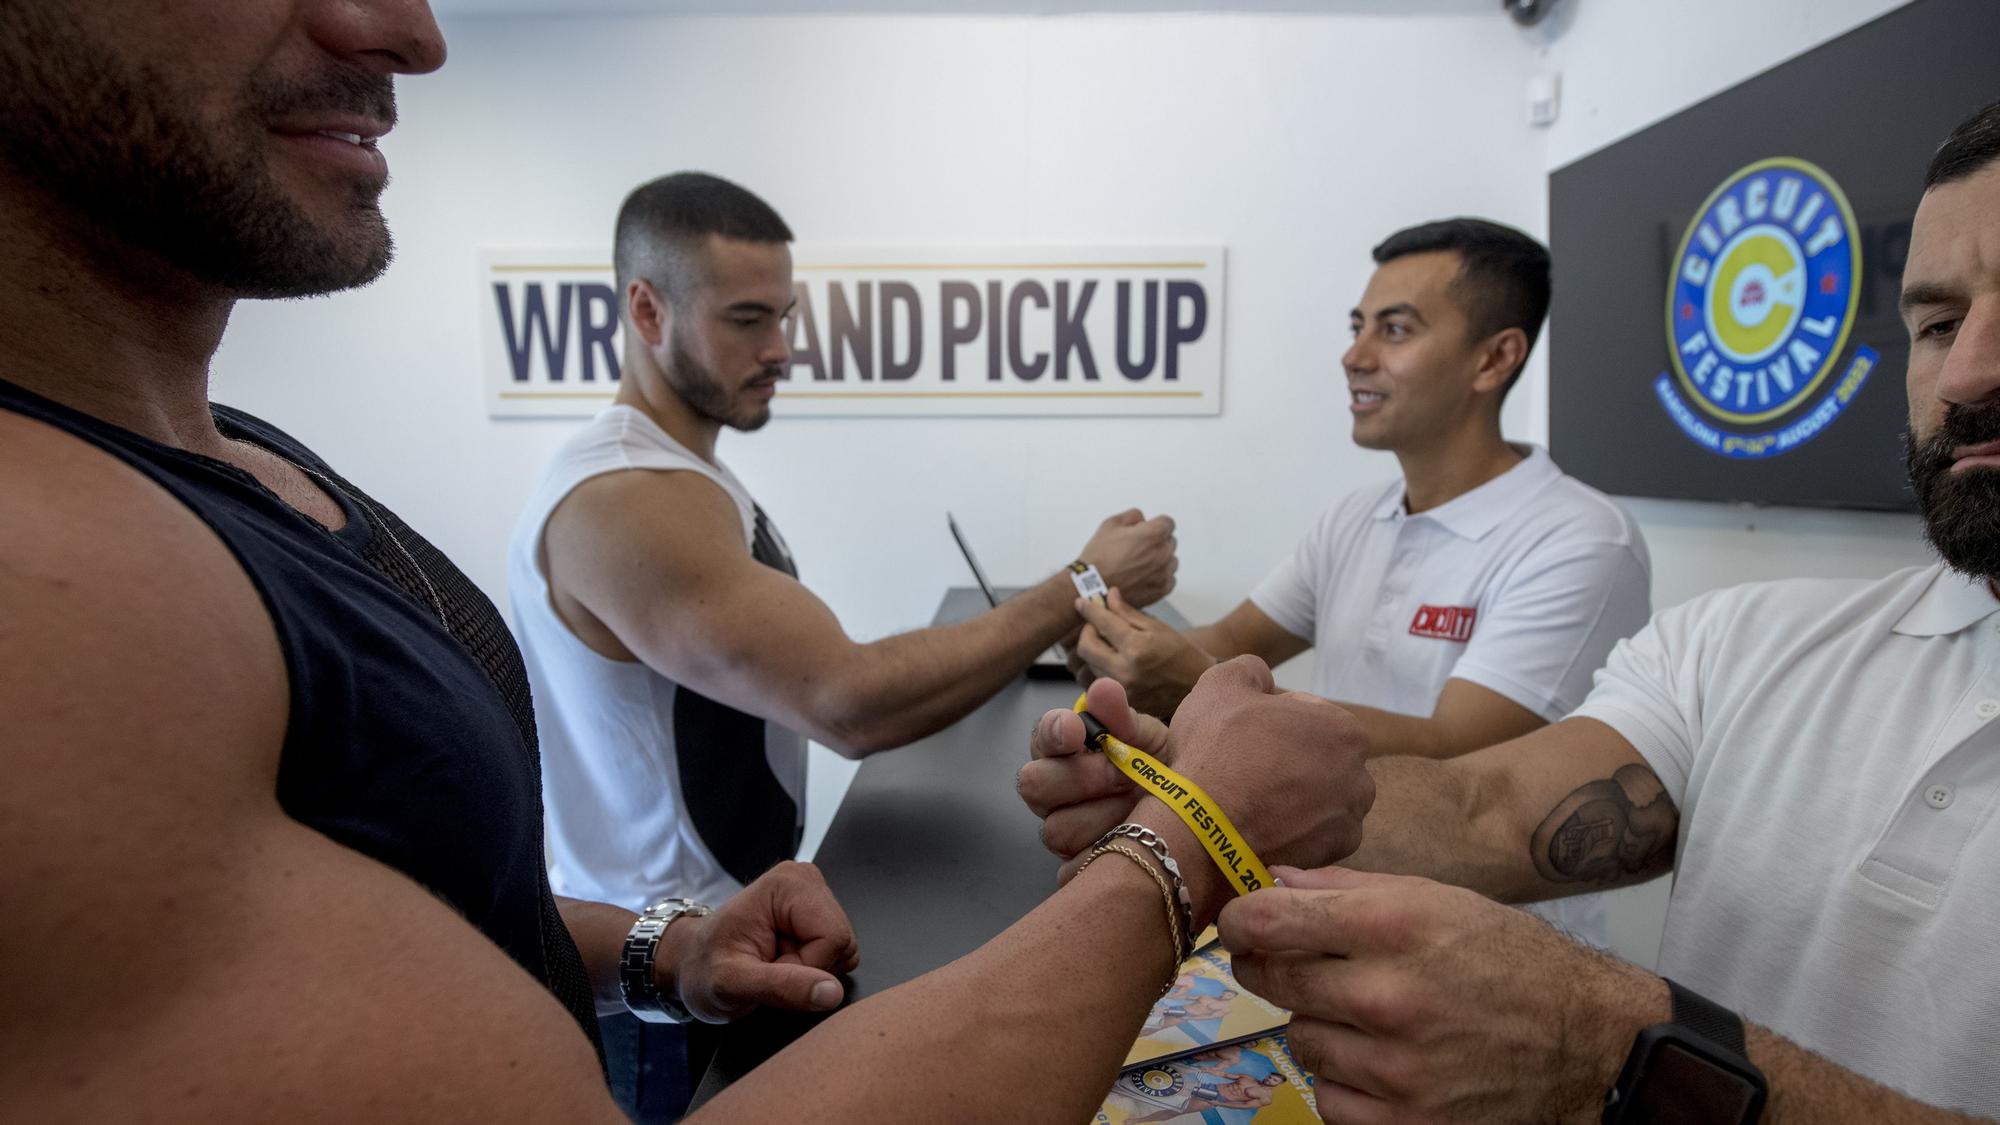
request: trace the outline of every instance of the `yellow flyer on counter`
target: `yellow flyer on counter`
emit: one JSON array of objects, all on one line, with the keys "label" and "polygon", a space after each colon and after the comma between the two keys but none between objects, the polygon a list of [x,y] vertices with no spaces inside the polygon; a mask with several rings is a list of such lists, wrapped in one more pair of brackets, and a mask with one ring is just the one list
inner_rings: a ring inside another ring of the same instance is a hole
[{"label": "yellow flyer on counter", "polygon": [[1310,1082],[1290,1057],[1280,1036],[1225,1047],[1176,1060],[1131,1069],[1121,1074],[1094,1122],[1102,1125],[1320,1125]]},{"label": "yellow flyer on counter", "polygon": [[1290,1013],[1241,988],[1231,973],[1229,952],[1218,944],[1198,952],[1188,958],[1172,988],[1155,1004],[1124,1064],[1126,1068],[1271,1034],[1285,1027]]}]

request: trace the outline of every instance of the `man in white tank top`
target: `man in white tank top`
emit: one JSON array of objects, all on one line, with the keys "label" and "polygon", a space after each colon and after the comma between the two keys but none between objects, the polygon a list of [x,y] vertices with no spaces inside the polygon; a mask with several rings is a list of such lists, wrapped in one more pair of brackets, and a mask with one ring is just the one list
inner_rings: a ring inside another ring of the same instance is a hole
[{"label": "man in white tank top", "polygon": [[[855,758],[907,744],[957,721],[1023,672],[1036,655],[1081,626],[1073,584],[1060,573],[971,621],[858,644],[797,576],[787,546],[741,482],[716,460],[720,430],[754,431],[767,421],[776,384],[788,371],[788,318],[794,297],[788,227],[766,203],[741,187],[711,176],[684,172],[638,187],[620,209],[614,254],[626,334],[618,399],[559,450],[519,521],[510,549],[509,582],[517,630],[535,692],[553,883],[556,893],[641,908],[670,895],[717,903],[798,848],[803,820],[806,738]],[[1154,601],[1171,590],[1176,562],[1172,520],[1132,511],[1108,518],[1078,555],[1134,601]],[[604,1023],[617,1086],[621,1033]]]}]

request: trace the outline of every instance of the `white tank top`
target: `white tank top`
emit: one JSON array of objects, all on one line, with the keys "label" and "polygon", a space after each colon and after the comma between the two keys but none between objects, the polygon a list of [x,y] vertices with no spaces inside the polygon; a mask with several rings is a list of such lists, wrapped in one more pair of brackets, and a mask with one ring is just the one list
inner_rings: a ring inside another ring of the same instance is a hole
[{"label": "white tank top", "polygon": [[551,882],[556,894],[636,909],[673,895],[717,905],[774,863],[794,856],[802,834],[806,760],[804,739],[789,729],[717,703],[660,675],[642,663],[607,659],[578,640],[552,609],[539,551],[548,516],[575,487],[598,474],[629,470],[698,472],[724,489],[740,511],[743,538],[759,562],[796,575],[788,550],[734,474],[700,459],[635,408],[614,404],[559,448],[516,526],[509,549],[508,578],[515,627],[531,681],[542,759]]}]

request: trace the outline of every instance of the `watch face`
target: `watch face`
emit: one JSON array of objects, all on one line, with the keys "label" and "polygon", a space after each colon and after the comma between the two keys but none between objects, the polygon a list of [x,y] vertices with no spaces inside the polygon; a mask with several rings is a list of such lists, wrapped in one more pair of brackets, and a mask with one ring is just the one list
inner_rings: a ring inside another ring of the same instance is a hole
[{"label": "watch face", "polygon": [[1758,1101],[1759,1090],[1747,1079],[1731,1072],[1672,1041],[1659,1042],[1647,1062],[1645,1078],[1635,1097],[1635,1120],[1653,1125],[1722,1125],[1744,1121]]}]

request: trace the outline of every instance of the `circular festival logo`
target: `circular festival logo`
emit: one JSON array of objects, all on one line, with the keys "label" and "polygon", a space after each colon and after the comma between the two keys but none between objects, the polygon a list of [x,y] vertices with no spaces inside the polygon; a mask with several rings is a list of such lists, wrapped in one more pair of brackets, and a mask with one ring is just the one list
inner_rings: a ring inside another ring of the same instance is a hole
[{"label": "circular festival logo", "polygon": [[1674,256],[1666,310],[1666,324],[1673,379],[1662,373],[1654,388],[1681,429],[1701,446],[1730,457],[1763,457],[1785,452],[1817,436],[1852,399],[1877,361],[1874,350],[1860,347],[1843,376],[1822,392],[1842,357],[1859,299],[1860,241],[1850,205],[1831,175],[1807,161],[1780,156],[1750,164],[1725,179],[1693,216]]},{"label": "circular festival logo", "polygon": [[1184,1086],[1184,1080],[1172,1067],[1156,1066],[1145,1070],[1131,1079],[1137,1092],[1153,1098],[1170,1097],[1180,1093]]}]

